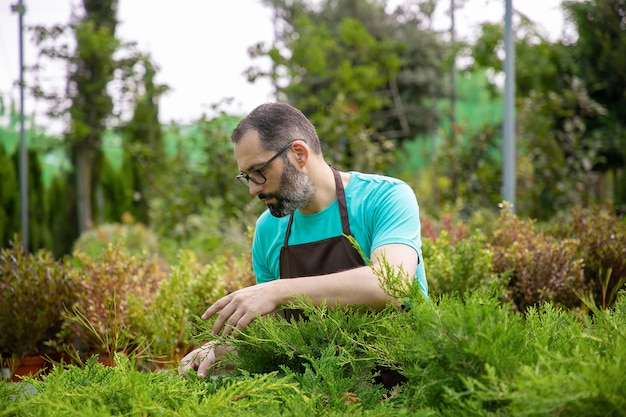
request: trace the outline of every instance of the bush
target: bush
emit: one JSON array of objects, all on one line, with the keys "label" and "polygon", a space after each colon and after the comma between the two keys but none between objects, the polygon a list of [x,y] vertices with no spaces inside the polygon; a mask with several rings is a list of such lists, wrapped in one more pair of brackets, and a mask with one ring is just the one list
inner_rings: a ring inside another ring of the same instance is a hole
[{"label": "bush", "polygon": [[[359,309],[329,309],[325,306],[314,307],[304,299],[290,307],[305,309],[309,319],[291,323],[271,317],[255,321],[236,337],[229,335],[227,342],[237,345],[240,370],[219,377],[202,379],[190,372],[187,380],[167,372],[139,372],[133,359],[116,353],[116,367],[104,367],[93,358],[83,366],[55,367],[42,381],[27,379],[28,384],[0,384],[0,415],[66,416],[69,410],[80,416],[161,415],[313,416],[528,416],[624,416],[626,408],[626,382],[624,378],[626,347],[626,293],[619,294],[613,307],[606,310],[594,308],[594,313],[582,319],[549,303],[529,308],[523,316],[500,302],[500,294],[475,291],[463,298],[445,295],[429,301],[415,301],[409,311],[391,306],[379,313]],[[374,376],[375,365],[391,366],[406,376],[407,382],[390,390],[383,389]],[[409,289],[409,296],[420,296],[419,287]],[[210,333],[211,323],[206,321],[204,330]]]},{"label": "bush", "polygon": [[[176,224],[171,224],[169,229],[160,231],[159,240],[161,253],[169,263],[175,263],[179,250],[193,250],[201,263],[211,263],[221,256],[232,254],[239,254],[249,252],[251,237],[245,222],[237,220],[233,217],[226,217],[224,203],[217,198],[208,198],[203,206],[193,213],[177,219]],[[253,206],[249,203],[242,211],[241,218],[248,218],[252,221],[258,216],[253,211]],[[152,205],[159,211],[163,211],[166,207],[161,207],[158,201]]]},{"label": "bush", "polygon": [[10,248],[0,248],[0,355],[4,357],[16,356],[21,357],[49,352],[51,348],[46,346],[47,342],[54,341],[63,321],[62,312],[75,301],[76,285],[69,275],[69,269],[65,261],[57,261],[47,250],[41,250],[33,254],[25,253],[18,238],[12,241]]},{"label": "bush", "polygon": [[139,302],[144,309],[148,309],[153,301],[161,281],[167,276],[167,266],[155,256],[133,256],[119,246],[109,245],[101,255],[93,258],[79,252],[74,252],[72,277],[77,286],[79,293],[73,309],[66,314],[68,325],[81,342],[76,347],[84,353],[105,353],[110,359],[116,351],[133,351],[137,353],[145,350],[146,336],[133,331],[129,318],[130,305]]},{"label": "bush", "polygon": [[113,245],[121,247],[130,254],[139,255],[146,253],[157,254],[159,249],[159,243],[156,235],[144,225],[140,223],[135,223],[134,219],[127,213],[123,218],[123,223],[116,223],[104,224],[92,229],[85,231],[74,244],[74,252],[79,252],[90,257],[95,258],[101,255],[106,251],[109,245]]},{"label": "bush", "polygon": [[545,301],[550,301],[571,308],[581,305],[581,300],[577,294],[585,289],[583,261],[578,252],[579,241],[572,239],[558,239],[537,231],[532,220],[520,220],[505,206],[498,221],[498,227],[491,238],[489,246],[493,252],[493,260],[494,272],[498,274],[508,274],[510,278],[508,285],[510,299],[520,311],[524,311],[529,307]]},{"label": "bush", "polygon": [[492,273],[492,254],[485,246],[485,237],[479,232],[475,232],[469,236],[455,240],[450,237],[447,230],[442,230],[436,239],[423,238],[423,255],[427,262],[426,266],[430,293],[436,296],[445,293],[455,292],[462,294],[471,290],[487,289],[497,280],[497,276]]},{"label": "bush", "polygon": [[572,209],[572,215],[554,222],[553,231],[557,236],[567,238],[577,238],[580,242],[578,252],[585,261],[584,268],[584,273],[586,288],[590,289],[592,297],[605,309],[613,304],[619,290],[623,289],[626,282],[626,222],[616,216],[611,206],[597,206],[591,209],[584,210],[579,207]]},{"label": "bush", "polygon": [[142,298],[134,297],[131,303],[129,314],[130,326],[136,333],[145,335],[150,342],[148,349],[151,357],[167,361],[172,365],[177,366],[181,358],[194,345],[191,341],[193,320],[195,316],[199,316],[208,308],[210,304],[226,294],[226,286],[223,280],[226,269],[225,262],[218,262],[208,265],[204,265],[199,263],[194,253],[190,251],[180,251],[177,264],[172,267],[168,277],[160,281],[157,291],[152,302],[147,307]]}]

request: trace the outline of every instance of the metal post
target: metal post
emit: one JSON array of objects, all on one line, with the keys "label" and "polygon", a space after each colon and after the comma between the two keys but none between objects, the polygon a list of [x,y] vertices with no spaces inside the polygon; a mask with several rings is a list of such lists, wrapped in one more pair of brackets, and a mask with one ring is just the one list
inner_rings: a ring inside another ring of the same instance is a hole
[{"label": "metal post", "polygon": [[23,17],[25,13],[25,7],[22,0],[15,5],[11,6],[13,12],[18,13],[19,17],[19,62],[20,80],[19,84],[20,96],[20,110],[19,115],[20,119],[19,146],[19,167],[21,224],[21,242],[24,250],[28,252],[29,240],[29,216],[28,193],[28,162],[24,123],[24,66]]},{"label": "metal post", "polygon": [[516,157],[515,134],[515,107],[514,103],[515,93],[515,46],[513,37],[512,22],[512,0],[505,0],[505,32],[504,36],[505,52],[504,71],[505,69],[504,102],[503,145],[503,188],[504,200],[511,204],[511,210],[515,213],[516,185]]},{"label": "metal post", "polygon": [[451,27],[450,30],[451,42],[451,46],[453,49],[453,55],[452,59],[450,76],[451,90],[450,96],[451,100],[450,118],[451,126],[451,134],[453,134],[455,126],[456,120],[456,82],[455,78],[456,64],[456,57],[455,34],[455,0],[451,0],[450,3]]}]

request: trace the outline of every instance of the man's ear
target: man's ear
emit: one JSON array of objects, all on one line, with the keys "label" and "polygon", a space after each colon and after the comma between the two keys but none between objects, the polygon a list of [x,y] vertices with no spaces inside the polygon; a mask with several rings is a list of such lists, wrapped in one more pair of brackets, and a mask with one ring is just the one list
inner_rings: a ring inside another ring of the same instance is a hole
[{"label": "man's ear", "polygon": [[308,159],[309,153],[309,149],[305,142],[301,141],[297,141],[291,146],[295,153],[297,162],[301,167],[305,165]]}]

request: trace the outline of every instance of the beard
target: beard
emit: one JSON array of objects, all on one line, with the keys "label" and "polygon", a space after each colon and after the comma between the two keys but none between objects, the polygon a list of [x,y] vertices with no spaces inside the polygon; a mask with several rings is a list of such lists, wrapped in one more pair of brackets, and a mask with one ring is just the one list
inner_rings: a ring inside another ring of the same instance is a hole
[{"label": "beard", "polygon": [[268,194],[262,193],[258,196],[261,199],[272,197],[277,201],[266,205],[274,217],[282,217],[293,214],[296,210],[302,207],[306,207],[312,201],[315,194],[315,187],[310,177],[306,174],[296,169],[287,158],[285,161],[285,169],[281,176],[278,192]]}]

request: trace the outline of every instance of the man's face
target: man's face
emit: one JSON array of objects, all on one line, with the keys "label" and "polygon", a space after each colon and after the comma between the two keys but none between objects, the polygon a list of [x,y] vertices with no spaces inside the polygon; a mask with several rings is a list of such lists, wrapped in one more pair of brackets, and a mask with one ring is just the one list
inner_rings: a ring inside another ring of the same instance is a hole
[{"label": "man's face", "polygon": [[315,187],[310,177],[299,170],[288,159],[283,161],[284,167],[277,190],[272,193],[264,191],[258,195],[260,199],[264,200],[271,214],[276,217],[283,217],[294,213],[298,208],[305,207],[311,202],[315,194]]},{"label": "man's face", "polygon": [[280,157],[275,158],[270,164],[264,165],[273,155],[261,149],[259,137],[257,131],[251,131],[244,134],[239,143],[235,145],[235,156],[242,173],[248,173],[264,166],[261,173],[266,180],[264,184],[258,184],[252,181],[248,182],[249,192],[253,195],[257,195],[266,205],[273,216],[278,217],[289,215],[299,208],[307,206],[312,200],[315,194],[315,187],[310,177],[290,162],[293,157],[292,151],[289,147]]}]

